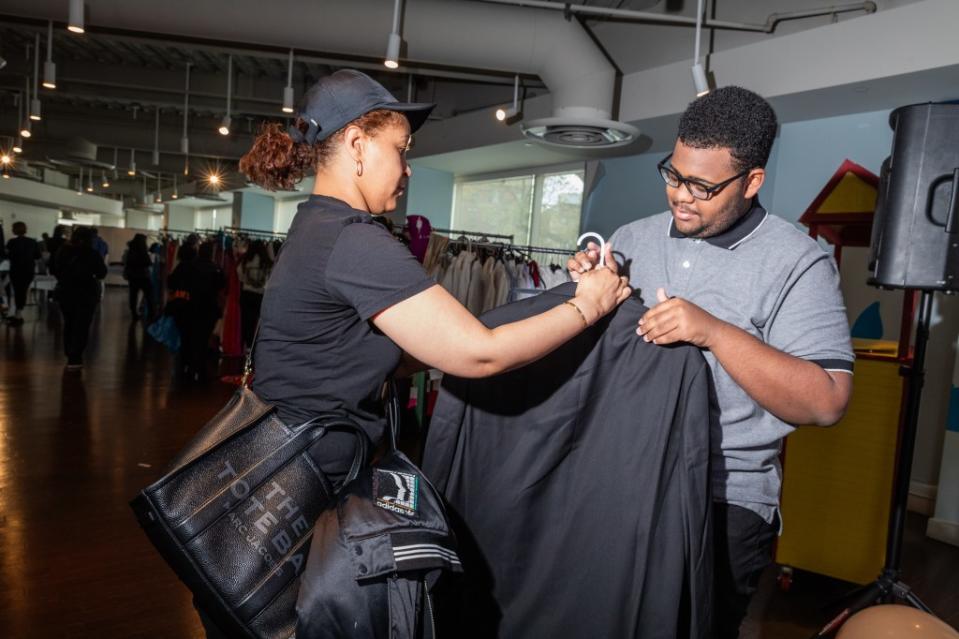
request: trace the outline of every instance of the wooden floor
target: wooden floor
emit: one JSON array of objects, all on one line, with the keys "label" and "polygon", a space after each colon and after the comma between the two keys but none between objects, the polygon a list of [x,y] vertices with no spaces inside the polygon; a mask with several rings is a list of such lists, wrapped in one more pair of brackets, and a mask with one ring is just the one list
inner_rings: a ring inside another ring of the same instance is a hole
[{"label": "wooden floor", "polygon": [[[153,550],[133,518],[126,502],[141,488],[157,478],[164,464],[226,400],[234,388],[218,382],[197,389],[172,383],[170,356],[127,317],[124,289],[109,289],[96,320],[84,370],[81,374],[65,373],[57,310],[28,307],[22,328],[0,328],[0,623],[0,636],[18,638],[186,638],[203,636],[187,592]],[[805,638],[828,617],[821,607],[848,589],[849,585],[810,575],[798,575],[792,592],[785,594],[774,588],[775,571],[768,571],[743,632],[745,637]],[[959,549],[925,539],[923,519],[912,518],[905,548],[906,577],[921,596],[953,625],[959,625]]]}]

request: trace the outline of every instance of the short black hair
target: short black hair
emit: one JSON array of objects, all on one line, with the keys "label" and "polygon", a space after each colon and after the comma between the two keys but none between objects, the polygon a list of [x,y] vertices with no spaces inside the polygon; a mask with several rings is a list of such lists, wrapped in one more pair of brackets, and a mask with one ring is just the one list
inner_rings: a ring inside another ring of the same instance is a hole
[{"label": "short black hair", "polygon": [[739,171],[766,167],[778,125],[775,113],[767,101],[755,93],[737,86],[727,86],[715,90],[694,100],[682,115],[679,123],[678,138],[683,144],[696,148],[728,148]]}]

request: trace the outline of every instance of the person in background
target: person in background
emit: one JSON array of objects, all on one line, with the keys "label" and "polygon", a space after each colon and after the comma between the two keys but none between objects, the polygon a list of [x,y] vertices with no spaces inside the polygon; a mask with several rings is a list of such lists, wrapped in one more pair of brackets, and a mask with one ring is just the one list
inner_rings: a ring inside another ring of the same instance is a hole
[{"label": "person in background", "polygon": [[25,223],[18,221],[13,224],[12,229],[14,236],[7,244],[6,251],[9,262],[9,276],[12,287],[16,307],[13,316],[6,319],[11,326],[18,326],[23,324],[22,311],[25,306],[28,292],[36,271],[37,261],[41,257],[39,244],[36,240],[26,237],[27,227]]},{"label": "person in background", "polygon": [[261,240],[254,240],[241,258],[237,268],[238,277],[241,284],[240,306],[241,310],[241,326],[244,345],[247,349],[251,347],[256,329],[259,321],[260,310],[267,281],[273,266],[273,261],[267,244]]},{"label": "person in background", "polygon": [[131,316],[134,320],[139,318],[140,293],[142,290],[145,309],[145,316],[148,320],[153,317],[154,311],[153,289],[151,279],[152,260],[147,248],[145,234],[137,233],[128,244],[122,258],[124,279],[128,281],[129,293],[129,305]]},{"label": "person in background", "polygon": [[[109,267],[109,247],[107,242],[100,237],[98,228],[92,227],[94,249],[100,254],[105,264]],[[102,299],[105,289],[105,281],[101,280],[99,284],[100,286],[100,298]]]},{"label": "person in background", "polygon": [[65,244],[56,254],[53,264],[53,273],[57,279],[55,294],[64,319],[63,338],[68,371],[81,370],[83,363],[83,356],[89,337],[89,329],[100,298],[100,283],[106,275],[107,270],[103,258],[93,247],[93,235],[90,227],[74,227],[69,244]]},{"label": "person in background", "polygon": [[48,233],[45,232],[41,234],[41,240],[39,241],[39,245],[41,257],[38,267],[38,274],[47,274],[51,257],[48,249],[50,237]]},{"label": "person in background", "polygon": [[226,285],[224,274],[212,261],[215,244],[207,242],[199,245],[199,250],[191,244],[183,244],[178,253],[179,263],[168,279],[171,301],[168,306],[180,332],[181,340],[180,359],[178,369],[184,380],[191,381],[204,381],[208,378],[207,359],[210,339],[217,320],[221,313],[220,295]]},{"label": "person in background", "polygon": [[66,228],[64,225],[56,225],[53,231],[53,235],[46,240],[46,251],[49,255],[48,267],[50,267],[58,252],[66,242],[67,240],[65,236]]}]

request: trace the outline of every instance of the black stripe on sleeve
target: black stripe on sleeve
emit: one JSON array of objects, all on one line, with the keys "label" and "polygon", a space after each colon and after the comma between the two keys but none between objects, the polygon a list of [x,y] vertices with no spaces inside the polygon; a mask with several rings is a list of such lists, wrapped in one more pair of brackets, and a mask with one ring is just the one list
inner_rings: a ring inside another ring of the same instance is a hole
[{"label": "black stripe on sleeve", "polygon": [[821,360],[807,360],[818,365],[827,370],[835,370],[853,372],[854,364],[852,361],[837,359],[823,359]]}]

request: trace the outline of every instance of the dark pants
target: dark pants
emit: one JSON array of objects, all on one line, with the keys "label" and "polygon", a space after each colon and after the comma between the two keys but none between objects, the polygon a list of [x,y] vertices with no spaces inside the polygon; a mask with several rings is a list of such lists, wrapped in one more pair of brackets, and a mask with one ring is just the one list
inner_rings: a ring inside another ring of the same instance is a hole
[{"label": "dark pants", "polygon": [[14,299],[17,311],[22,312],[26,305],[27,295],[31,284],[33,280],[33,274],[25,275],[11,273],[10,278],[14,293]]},{"label": "dark pants", "polygon": [[61,300],[59,305],[64,319],[63,332],[64,349],[68,360],[68,364],[82,364],[82,356],[88,342],[90,327],[96,309],[97,299],[80,299],[78,300]]},{"label": "dark pants", "polygon": [[152,283],[149,277],[136,277],[128,279],[129,293],[129,306],[131,313],[134,317],[138,316],[139,300],[139,293],[143,291],[143,297],[146,307],[146,318],[152,317],[154,313],[153,302],[153,290]]},{"label": "dark pants", "polygon": [[259,320],[261,307],[263,298],[262,294],[244,290],[241,293],[240,299],[241,319],[241,329],[244,346],[251,347]]},{"label": "dark pants", "polygon": [[205,314],[197,315],[190,313],[176,317],[177,328],[180,332],[181,340],[180,357],[181,369],[188,374],[205,378],[207,374],[207,358],[210,339],[217,320],[217,316]]},{"label": "dark pants", "polygon": [[761,574],[770,563],[772,547],[778,531],[778,518],[769,524],[752,511],[738,506],[715,502],[713,506],[714,542],[714,586],[713,639],[734,639],[739,636],[739,628],[746,614],[750,599],[756,591]]}]

